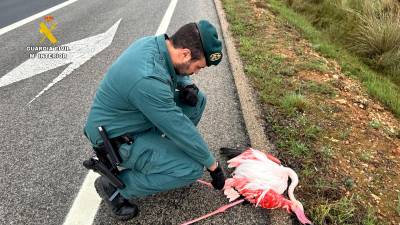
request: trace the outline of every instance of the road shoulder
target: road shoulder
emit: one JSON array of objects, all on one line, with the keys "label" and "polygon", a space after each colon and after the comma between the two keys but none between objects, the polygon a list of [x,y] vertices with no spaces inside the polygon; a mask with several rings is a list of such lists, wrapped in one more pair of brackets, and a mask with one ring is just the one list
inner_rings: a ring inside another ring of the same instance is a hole
[{"label": "road shoulder", "polygon": [[[262,118],[261,110],[257,102],[257,98],[243,71],[243,66],[238,53],[234,44],[234,40],[229,30],[229,26],[220,0],[214,0],[215,7],[220,21],[220,25],[223,36],[225,42],[226,50],[231,71],[233,76],[237,91],[246,128],[252,147],[258,149],[265,151],[269,151],[273,150],[271,143],[266,139],[265,130],[266,125],[264,120]],[[290,219],[290,215],[282,210],[270,210],[270,221],[272,225],[292,224]]]}]

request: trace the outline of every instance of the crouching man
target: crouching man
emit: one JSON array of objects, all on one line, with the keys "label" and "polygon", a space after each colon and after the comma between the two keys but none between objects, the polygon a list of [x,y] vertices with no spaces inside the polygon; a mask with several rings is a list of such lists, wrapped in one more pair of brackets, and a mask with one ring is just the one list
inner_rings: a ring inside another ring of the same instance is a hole
[{"label": "crouching man", "polygon": [[[218,65],[222,57],[222,45],[218,37],[215,27],[207,21],[203,20],[197,23],[190,23],[183,26],[169,38],[166,34],[141,38],[128,47],[109,69],[98,88],[91,107],[84,130],[86,136],[95,148],[103,146],[103,140],[100,135],[97,128],[101,126],[106,130],[115,147],[118,151],[122,160],[120,166],[124,169],[118,174],[118,178],[124,183],[125,187],[121,189],[114,187],[108,179],[102,176],[97,179],[95,183],[96,190],[109,207],[116,218],[122,220],[127,220],[136,216],[138,212],[138,206],[127,200],[185,186],[192,183],[202,176],[205,167],[211,173],[213,188],[222,189],[225,181],[225,175],[196,127],[200,120],[206,104],[206,97],[192,82],[189,76],[198,72],[203,68],[213,65]],[[133,141],[123,141],[128,139]]]}]

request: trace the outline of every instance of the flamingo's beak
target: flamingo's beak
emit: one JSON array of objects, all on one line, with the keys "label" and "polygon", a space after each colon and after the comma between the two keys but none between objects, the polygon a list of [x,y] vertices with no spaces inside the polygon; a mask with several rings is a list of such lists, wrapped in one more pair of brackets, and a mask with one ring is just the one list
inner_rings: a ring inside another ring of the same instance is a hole
[{"label": "flamingo's beak", "polygon": [[295,207],[293,208],[292,209],[292,210],[296,215],[299,221],[303,224],[312,224],[312,223],[305,215],[303,210],[299,207]]}]

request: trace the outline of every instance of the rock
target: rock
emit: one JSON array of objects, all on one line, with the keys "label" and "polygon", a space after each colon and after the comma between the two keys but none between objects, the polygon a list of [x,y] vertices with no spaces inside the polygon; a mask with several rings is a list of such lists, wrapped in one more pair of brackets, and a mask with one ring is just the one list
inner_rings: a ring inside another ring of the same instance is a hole
[{"label": "rock", "polygon": [[398,148],[392,150],[393,154],[400,156],[400,147],[396,147]]},{"label": "rock", "polygon": [[354,100],[354,104],[355,103],[362,109],[366,109],[369,103],[368,99],[365,98],[361,96],[356,96]]},{"label": "rock", "polygon": [[339,99],[335,100],[335,101],[341,104],[345,104],[348,102],[344,99]]},{"label": "rock", "polygon": [[355,101],[356,103],[360,103],[363,104],[368,105],[369,102],[367,98],[360,96],[356,96]]},{"label": "rock", "polygon": [[383,107],[378,104],[374,104],[373,107],[375,109],[379,111],[383,111],[385,109]]},{"label": "rock", "polygon": [[338,142],[340,141],[332,137],[330,140],[333,142]]},{"label": "rock", "polygon": [[374,199],[375,201],[379,201],[381,198],[376,195],[371,193],[371,195]]}]

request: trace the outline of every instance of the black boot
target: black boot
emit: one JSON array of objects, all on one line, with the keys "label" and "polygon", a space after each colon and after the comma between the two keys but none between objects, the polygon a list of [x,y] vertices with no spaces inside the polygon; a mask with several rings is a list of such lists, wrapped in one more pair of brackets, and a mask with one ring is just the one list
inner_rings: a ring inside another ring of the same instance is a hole
[{"label": "black boot", "polygon": [[[136,204],[131,203],[120,194],[118,193],[116,194],[117,189],[109,182],[107,178],[101,176],[95,180],[95,187],[97,192],[106,204],[111,210],[114,216],[119,220],[128,220],[133,218],[138,215],[139,210]],[[110,200],[111,196],[114,198]],[[117,196],[112,196],[115,195]]]}]

